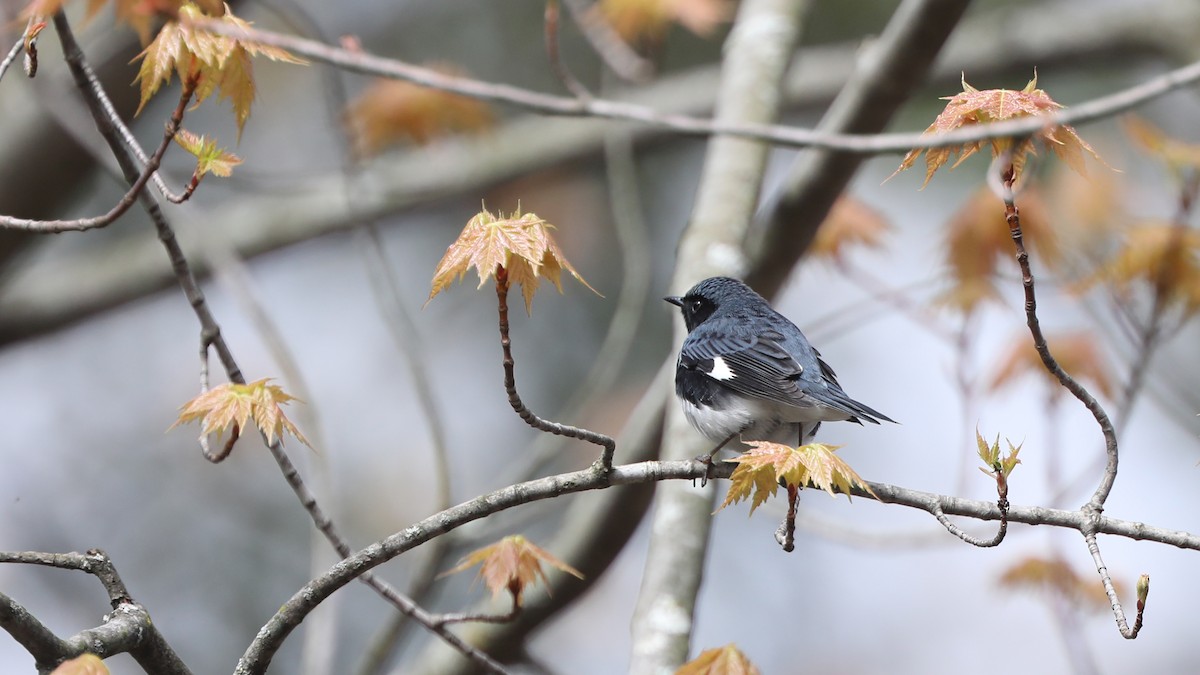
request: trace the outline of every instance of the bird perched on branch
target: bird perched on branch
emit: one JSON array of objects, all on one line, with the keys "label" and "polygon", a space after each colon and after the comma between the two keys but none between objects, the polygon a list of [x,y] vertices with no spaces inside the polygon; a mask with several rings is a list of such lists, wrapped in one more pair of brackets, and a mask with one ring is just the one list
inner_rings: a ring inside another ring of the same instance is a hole
[{"label": "bird perched on branch", "polygon": [[663,298],[680,308],[689,333],[680,351],[676,369],[676,391],[689,422],[705,437],[719,443],[710,456],[736,437],[746,440],[763,440],[804,444],[824,421],[878,422],[895,421],[848,396],[838,383],[834,372],[821,358],[796,325],[770,307],[766,300],[742,282],[728,277],[715,277],[699,282],[683,296]]}]

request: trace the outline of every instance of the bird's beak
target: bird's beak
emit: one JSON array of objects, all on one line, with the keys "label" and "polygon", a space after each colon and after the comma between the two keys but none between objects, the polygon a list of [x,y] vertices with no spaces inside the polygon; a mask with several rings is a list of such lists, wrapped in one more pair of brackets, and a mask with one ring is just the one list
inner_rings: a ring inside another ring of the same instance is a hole
[{"label": "bird's beak", "polygon": [[677,306],[682,307],[683,303],[683,299],[678,296],[669,296],[662,298],[667,302]]}]

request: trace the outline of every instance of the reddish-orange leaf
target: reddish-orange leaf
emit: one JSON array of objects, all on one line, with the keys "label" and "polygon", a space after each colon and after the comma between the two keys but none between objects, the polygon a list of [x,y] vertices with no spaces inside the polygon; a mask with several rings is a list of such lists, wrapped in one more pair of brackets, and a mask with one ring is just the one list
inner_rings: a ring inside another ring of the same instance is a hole
[{"label": "reddish-orange leaf", "polygon": [[207,435],[214,433],[220,435],[234,427],[243,432],[251,421],[271,444],[277,438],[281,440],[285,432],[311,447],[307,440],[284,414],[281,406],[295,399],[277,385],[268,384],[270,377],[246,384],[226,383],[212,388],[185,404],[172,428],[177,425],[202,420],[202,434]]},{"label": "reddish-orange leaf", "polygon": [[[1001,89],[978,90],[962,80],[963,91],[953,96],[943,98],[950,102],[926,130],[926,134],[940,134],[969,126],[1025,117],[1050,114],[1063,107],[1037,86],[1037,74],[1021,91]],[[908,153],[892,176],[912,166],[923,152],[926,156],[926,176],[922,187],[928,183],[934,173],[954,156],[959,155],[951,169],[986,146],[990,147],[993,158],[1011,149],[1014,177],[1019,177],[1028,155],[1036,153],[1035,140],[1065,161],[1071,168],[1081,173],[1085,172],[1083,157],[1085,152],[1101,162],[1098,154],[1067,125],[1052,125],[1040,130],[1014,147],[1011,139],[999,138],[925,150],[916,148]]]},{"label": "reddish-orange leaf", "polygon": [[[1111,363],[1104,355],[1091,333],[1078,332],[1048,336],[1047,343],[1051,353],[1065,371],[1078,380],[1087,382],[1101,394],[1111,399],[1113,392],[1113,384],[1110,373]],[[1027,333],[1021,333],[1016,336],[989,384],[989,388],[994,391],[1010,384],[1021,376],[1030,373],[1042,378],[1054,396],[1063,395],[1067,391],[1045,367]]]},{"label": "reddish-orange leaf", "polygon": [[625,41],[633,43],[661,41],[672,23],[679,23],[695,34],[704,37],[712,34],[718,26],[729,21],[733,14],[733,4],[727,0],[600,0],[592,10],[602,19],[608,22]]},{"label": "reddish-orange leaf", "polygon": [[77,657],[64,661],[53,670],[50,675],[109,675],[110,671],[101,658],[94,654],[87,653]]},{"label": "reddish-orange leaf", "polygon": [[[353,129],[359,151],[362,155],[373,155],[388,147],[406,141],[422,145],[445,135],[483,131],[492,125],[492,113],[486,104],[475,99],[398,80],[380,79],[374,82],[354,101],[347,108],[345,118],[347,124]],[[431,68],[448,75],[461,75],[461,70],[442,64],[434,64]]]},{"label": "reddish-orange leaf", "polygon": [[[998,581],[1002,588],[1030,591],[1039,594],[1051,594],[1062,598],[1078,608],[1098,613],[1109,611],[1110,603],[1102,585],[1090,575],[1086,578],[1077,573],[1068,562],[1055,554],[1049,557],[1029,556],[1016,562],[1005,570]],[[1114,585],[1121,586],[1114,579]]]},{"label": "reddish-orange leaf", "polygon": [[509,284],[521,284],[527,312],[531,311],[531,303],[541,275],[549,278],[561,293],[560,272],[564,269],[588,288],[595,292],[570,264],[551,237],[549,231],[553,226],[532,213],[522,214],[518,211],[507,217],[501,217],[484,209],[471,219],[454,243],[450,245],[435,271],[431,291],[427,303],[454,281],[463,277],[472,267],[479,275],[481,288],[500,266],[507,271]]},{"label": "reddish-orange leaf", "polygon": [[696,658],[684,664],[675,671],[675,675],[758,675],[761,671],[732,643],[723,647],[706,650]]},{"label": "reddish-orange leaf", "polygon": [[242,164],[241,158],[217,146],[215,140],[210,140],[206,136],[194,134],[181,128],[175,135],[174,140],[182,147],[197,158],[197,165],[193,175],[197,181],[209,172],[220,177],[230,177],[233,167]]},{"label": "reddish-orange leaf", "polygon": [[870,492],[870,488],[862,478],[835,453],[839,447],[820,443],[811,443],[795,448],[781,444],[763,441],[748,441],[751,450],[727,461],[739,464],[730,477],[730,489],[718,510],[744,499],[751,499],[751,513],[778,490],[780,482],[802,487],[810,484],[835,496],[840,492],[849,498],[852,489],[856,486]]},{"label": "reddish-orange leaf", "polygon": [[446,572],[442,576],[456,573],[477,565],[481,566],[479,576],[495,596],[506,590],[512,595],[516,606],[520,606],[524,590],[540,580],[549,588],[543,564],[582,579],[582,573],[520,535],[511,535],[493,544],[467,554],[456,567]]},{"label": "reddish-orange leaf", "polygon": [[831,259],[835,262],[841,262],[845,251],[854,246],[873,248],[881,247],[890,225],[883,214],[859,200],[844,195],[835,202],[826,218],[818,230],[809,251],[811,257]]}]

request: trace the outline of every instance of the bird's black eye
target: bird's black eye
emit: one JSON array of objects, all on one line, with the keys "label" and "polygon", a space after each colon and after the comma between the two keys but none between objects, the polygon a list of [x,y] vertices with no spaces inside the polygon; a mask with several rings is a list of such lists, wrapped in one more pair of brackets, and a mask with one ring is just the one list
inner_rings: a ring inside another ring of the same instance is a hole
[{"label": "bird's black eye", "polygon": [[688,308],[691,313],[696,314],[700,313],[705,303],[700,299],[692,299],[688,304]]}]

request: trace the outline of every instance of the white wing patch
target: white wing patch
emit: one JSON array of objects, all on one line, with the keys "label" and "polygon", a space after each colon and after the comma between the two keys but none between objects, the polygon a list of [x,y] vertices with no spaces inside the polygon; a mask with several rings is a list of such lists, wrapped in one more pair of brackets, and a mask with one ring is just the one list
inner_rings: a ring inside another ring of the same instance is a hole
[{"label": "white wing patch", "polygon": [[722,357],[718,356],[713,358],[713,364],[712,369],[708,374],[711,378],[722,381],[732,379],[736,376]]}]

